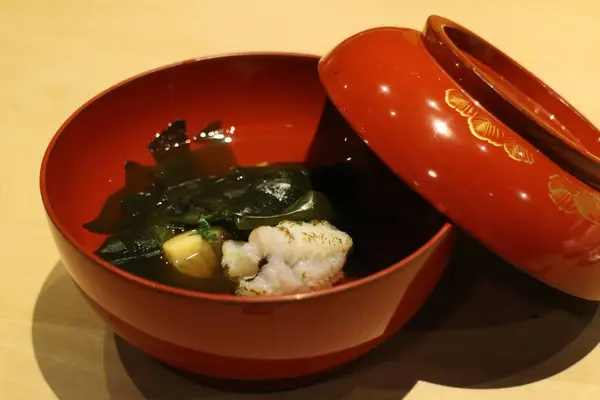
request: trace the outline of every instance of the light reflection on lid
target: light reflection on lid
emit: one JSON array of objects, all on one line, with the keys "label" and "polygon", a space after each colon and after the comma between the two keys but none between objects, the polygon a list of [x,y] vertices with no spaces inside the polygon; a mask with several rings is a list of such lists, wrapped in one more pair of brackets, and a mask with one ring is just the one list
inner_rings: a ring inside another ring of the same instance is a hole
[{"label": "light reflection on lid", "polygon": [[433,126],[435,133],[439,134],[441,136],[448,137],[448,138],[453,136],[453,134],[448,125],[447,122],[443,121],[439,119],[434,119],[433,122]]},{"label": "light reflection on lid", "polygon": [[429,106],[439,111],[440,109],[440,108],[437,102],[433,100],[428,100],[427,102]]}]

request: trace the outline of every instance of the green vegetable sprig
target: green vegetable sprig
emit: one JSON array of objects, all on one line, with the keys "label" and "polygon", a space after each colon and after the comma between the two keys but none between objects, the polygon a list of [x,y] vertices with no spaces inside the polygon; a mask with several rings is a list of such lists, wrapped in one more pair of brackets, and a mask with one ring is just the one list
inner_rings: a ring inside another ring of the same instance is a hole
[{"label": "green vegetable sprig", "polygon": [[214,231],[212,231],[209,223],[206,219],[202,218],[198,221],[197,227],[196,229],[199,235],[205,240],[209,242],[214,242],[218,240],[217,235]]}]

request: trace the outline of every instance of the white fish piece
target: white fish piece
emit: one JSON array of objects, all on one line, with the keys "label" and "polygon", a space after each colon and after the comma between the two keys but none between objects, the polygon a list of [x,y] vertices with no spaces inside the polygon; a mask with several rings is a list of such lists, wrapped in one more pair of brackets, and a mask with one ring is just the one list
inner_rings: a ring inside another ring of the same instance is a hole
[{"label": "white fish piece", "polygon": [[296,275],[292,269],[280,259],[275,258],[268,262],[260,268],[260,271],[256,277],[251,280],[240,280],[236,293],[242,295],[250,296],[255,295],[278,295],[300,293],[309,291],[308,286]]},{"label": "white fish piece", "polygon": [[228,240],[223,243],[222,248],[222,255],[221,264],[230,278],[235,279],[249,279],[255,277],[259,270],[259,266],[262,256],[258,252],[256,247],[247,242]]},{"label": "white fish piece", "polygon": [[[222,248],[223,254],[222,265],[231,279],[240,279],[237,293],[241,295],[274,295],[303,293],[332,286],[343,278],[343,269],[348,253],[353,245],[352,237],[325,221],[298,222],[284,221],[274,227],[265,226],[254,229],[250,234],[248,242],[238,242],[226,241]],[[266,260],[265,266],[260,266],[261,260]]]}]

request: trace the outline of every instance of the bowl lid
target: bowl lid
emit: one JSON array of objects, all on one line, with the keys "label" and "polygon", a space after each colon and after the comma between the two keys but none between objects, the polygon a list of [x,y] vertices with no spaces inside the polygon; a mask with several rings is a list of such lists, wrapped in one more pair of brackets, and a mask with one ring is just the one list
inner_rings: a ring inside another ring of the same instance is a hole
[{"label": "bowl lid", "polygon": [[395,173],[435,207],[492,250],[517,267],[552,286],[579,297],[600,300],[600,192],[600,132],[567,102],[540,80],[491,44],[460,25],[438,16],[431,16],[422,33],[415,30],[389,27],[371,29],[348,38],[321,59],[318,73],[329,97],[343,116],[365,142]]}]

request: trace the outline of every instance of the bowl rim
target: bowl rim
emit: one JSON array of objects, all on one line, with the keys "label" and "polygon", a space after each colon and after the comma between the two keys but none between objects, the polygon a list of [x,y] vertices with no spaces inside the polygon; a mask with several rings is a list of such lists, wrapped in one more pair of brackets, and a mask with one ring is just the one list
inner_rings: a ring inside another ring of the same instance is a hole
[{"label": "bowl rim", "polygon": [[399,270],[419,257],[426,252],[445,237],[453,233],[454,227],[452,223],[447,221],[424,243],[411,253],[394,264],[388,266],[372,274],[328,288],[301,294],[258,296],[253,297],[235,296],[230,294],[208,293],[180,288],[152,281],[123,270],[81,247],[60,221],[53,210],[48,192],[47,174],[48,164],[57,143],[65,130],[75,118],[89,107],[94,102],[126,84],[149,75],[189,64],[216,59],[246,57],[262,57],[266,56],[304,58],[315,60],[315,71],[321,57],[314,54],[294,52],[272,51],[259,51],[255,52],[238,52],[220,53],[178,61],[147,70],[120,81],[95,95],[78,108],[63,122],[50,141],[44,153],[40,169],[40,191],[45,211],[50,221],[59,233],[75,250],[100,267],[119,277],[144,288],[156,291],[167,295],[232,304],[270,304],[281,303],[312,299],[345,292],[376,281]]}]

